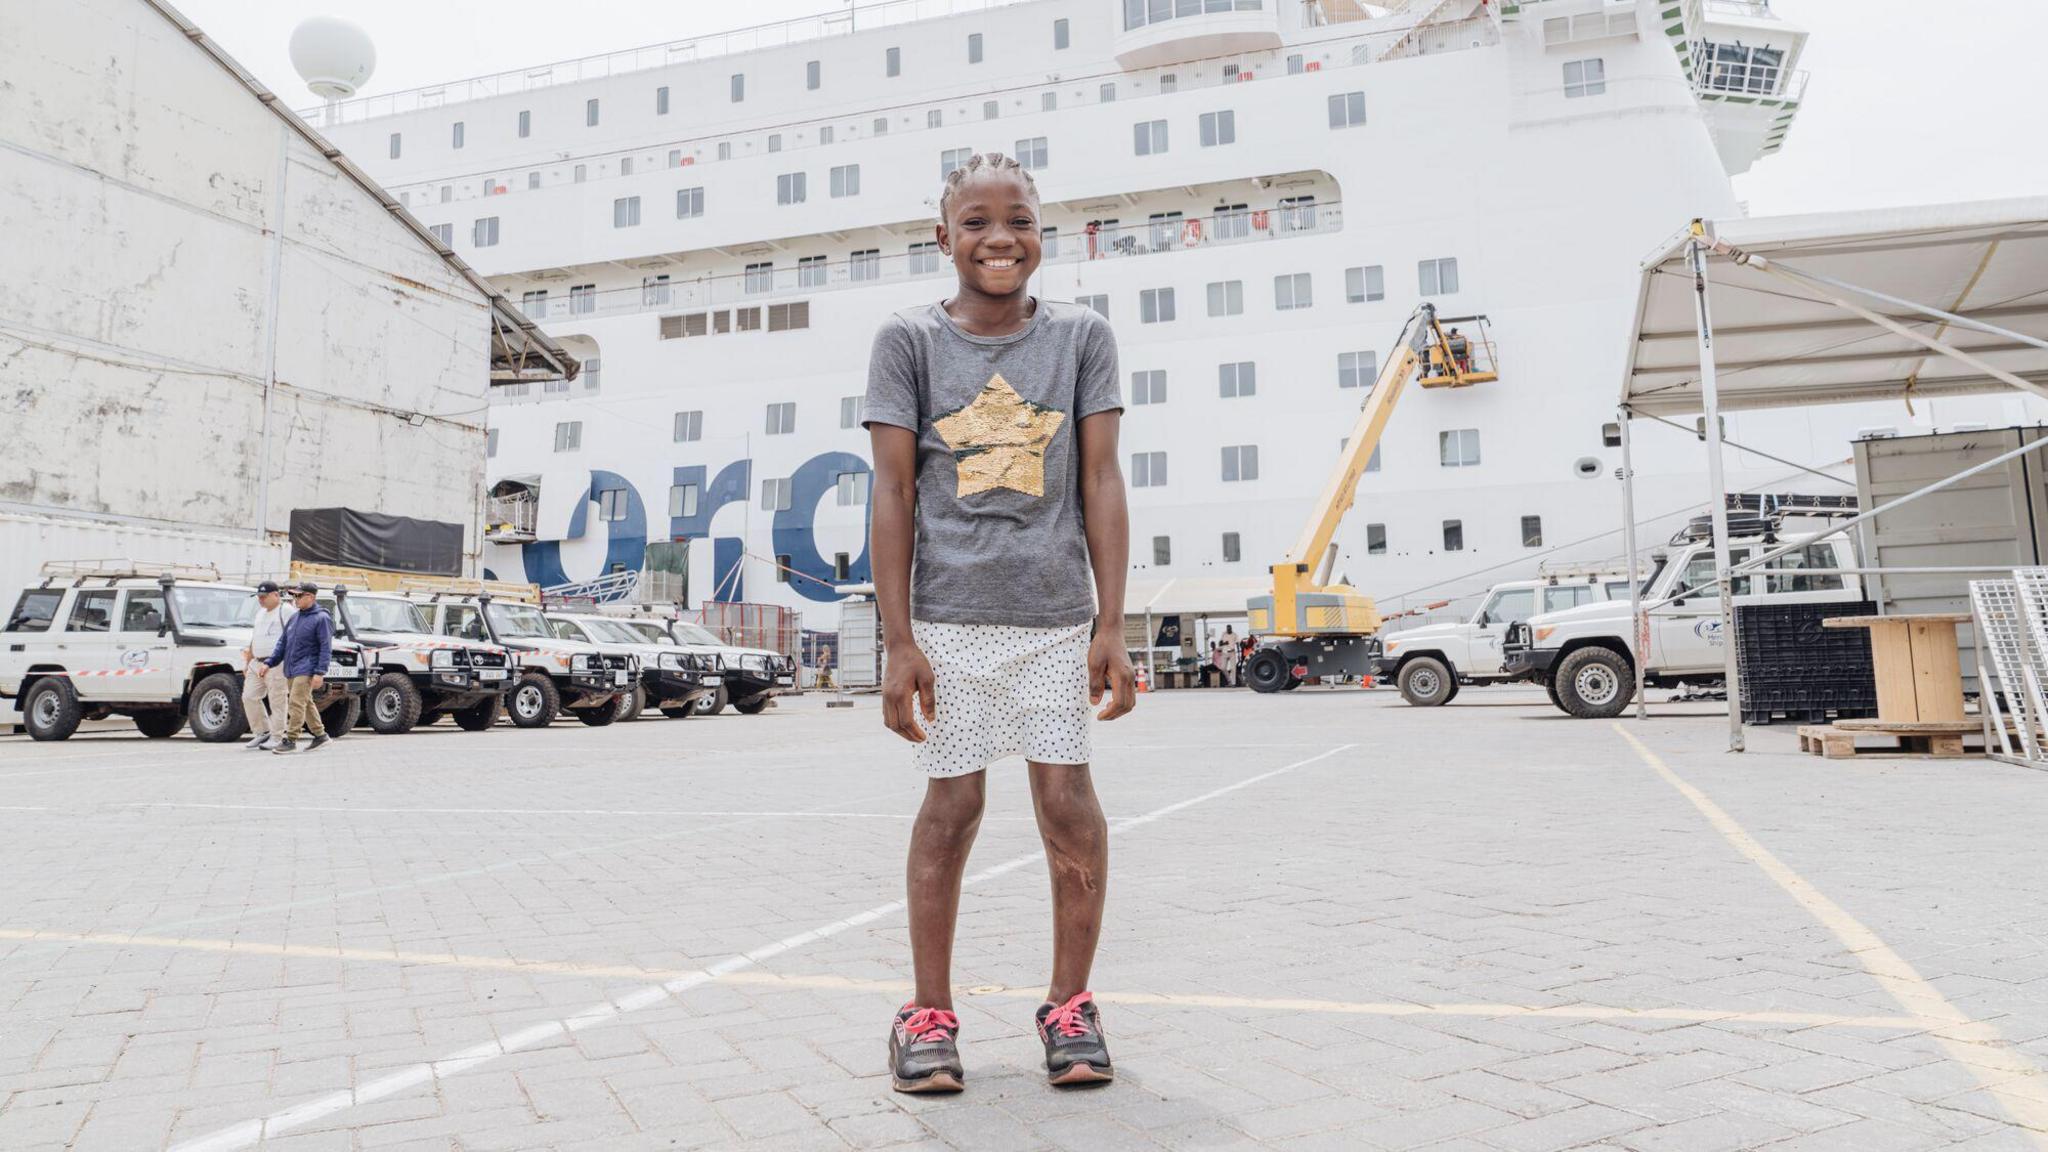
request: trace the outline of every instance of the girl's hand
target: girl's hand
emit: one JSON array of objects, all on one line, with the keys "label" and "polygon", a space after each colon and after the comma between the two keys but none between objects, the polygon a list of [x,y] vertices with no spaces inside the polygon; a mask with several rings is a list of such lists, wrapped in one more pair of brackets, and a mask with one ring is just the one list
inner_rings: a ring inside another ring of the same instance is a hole
[{"label": "girl's hand", "polygon": [[927,735],[918,722],[919,711],[927,722],[934,720],[936,713],[934,673],[925,655],[914,644],[888,650],[882,692],[883,721],[886,727],[912,742],[923,743]]},{"label": "girl's hand", "polygon": [[1135,676],[1127,653],[1123,647],[1120,635],[1102,631],[1095,636],[1091,644],[1088,658],[1091,704],[1100,704],[1106,690],[1111,700],[1097,716],[1104,721],[1113,720],[1132,711],[1135,705]]}]

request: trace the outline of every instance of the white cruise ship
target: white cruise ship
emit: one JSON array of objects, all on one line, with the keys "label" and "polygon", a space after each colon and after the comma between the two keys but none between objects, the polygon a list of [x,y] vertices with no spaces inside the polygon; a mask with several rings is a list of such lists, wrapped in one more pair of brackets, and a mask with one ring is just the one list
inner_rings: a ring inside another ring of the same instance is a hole
[{"label": "white cruise ship", "polygon": [[[1394,612],[1533,573],[1539,562],[1619,556],[1618,452],[1606,448],[1641,259],[1690,218],[1739,215],[1730,179],[1784,145],[1804,91],[1803,33],[1756,0],[1420,0],[1390,9],[1339,0],[896,0],[823,16],[331,105],[307,116],[586,364],[575,383],[499,388],[489,421],[494,502],[485,561],[495,576],[552,585],[649,568],[686,581],[688,598],[769,601],[804,609],[806,627],[833,629],[840,584],[866,581],[867,445],[859,410],[871,333],[889,311],[946,296],[953,274],[931,236],[942,175],[972,151],[1003,151],[1028,164],[1043,194],[1046,257],[1035,292],[1098,307],[1115,325],[1122,355],[1134,586],[1180,577],[1257,579],[1291,544],[1397,331],[1418,302],[1490,318],[1502,378],[1470,389],[1407,392],[1342,532],[1337,571]],[[1928,404],[1728,417],[1731,438],[1788,462],[1841,465],[1857,428],[1937,418]],[[1638,425],[1640,514],[1678,516],[1704,501],[1703,455],[1693,433]],[[1731,452],[1730,487],[1821,484],[1761,455]]]}]

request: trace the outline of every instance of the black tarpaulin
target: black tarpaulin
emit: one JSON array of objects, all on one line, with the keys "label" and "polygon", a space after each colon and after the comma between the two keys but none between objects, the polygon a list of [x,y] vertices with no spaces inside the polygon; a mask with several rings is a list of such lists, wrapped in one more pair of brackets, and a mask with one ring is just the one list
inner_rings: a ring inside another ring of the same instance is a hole
[{"label": "black tarpaulin", "polygon": [[458,524],[363,512],[347,508],[293,509],[290,519],[290,542],[293,560],[423,575],[460,576],[462,568],[463,527]]}]

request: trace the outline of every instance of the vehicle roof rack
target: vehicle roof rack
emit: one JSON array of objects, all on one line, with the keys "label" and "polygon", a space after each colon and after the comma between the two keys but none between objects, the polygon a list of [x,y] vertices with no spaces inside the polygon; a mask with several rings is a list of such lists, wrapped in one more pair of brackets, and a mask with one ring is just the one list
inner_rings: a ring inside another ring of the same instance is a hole
[{"label": "vehicle roof rack", "polygon": [[[1731,538],[1769,536],[1781,530],[1786,519],[1798,517],[1834,519],[1855,516],[1860,510],[1857,496],[1825,495],[1730,493],[1726,497],[1728,531]],[[1669,543],[1675,545],[1712,539],[1712,519],[1710,515],[1694,516],[1670,538]]]},{"label": "vehicle roof rack", "polygon": [[486,593],[494,598],[536,604],[541,600],[536,585],[505,581],[447,577],[402,576],[397,582],[396,591],[402,594],[424,596],[475,596]]},{"label": "vehicle roof rack", "polygon": [[166,562],[140,561],[124,558],[104,558],[52,561],[43,562],[40,569],[45,588],[60,579],[71,579],[75,586],[90,580],[114,580],[170,577],[175,580],[187,580],[201,582],[222,582],[222,577],[213,565]]},{"label": "vehicle roof rack", "polygon": [[1538,564],[1536,578],[1555,584],[1565,580],[1583,579],[1589,582],[1596,582],[1608,578],[1628,578],[1627,565],[1619,560],[1605,562],[1563,561],[1562,562],[1542,561]]}]

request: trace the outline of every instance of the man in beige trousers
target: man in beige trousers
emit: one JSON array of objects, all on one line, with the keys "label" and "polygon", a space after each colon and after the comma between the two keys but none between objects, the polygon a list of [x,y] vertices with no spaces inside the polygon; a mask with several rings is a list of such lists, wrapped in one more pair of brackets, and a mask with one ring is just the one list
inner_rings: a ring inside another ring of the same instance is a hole
[{"label": "man in beige trousers", "polygon": [[[272,653],[293,610],[283,604],[278,584],[266,579],[257,585],[258,611],[254,620],[251,644],[240,653],[244,668],[243,705],[249,726],[256,736],[243,747],[250,752],[268,750],[283,744],[287,720],[289,682],[282,669],[271,668],[264,660]],[[264,710],[266,699],[269,707],[267,717]]]}]

